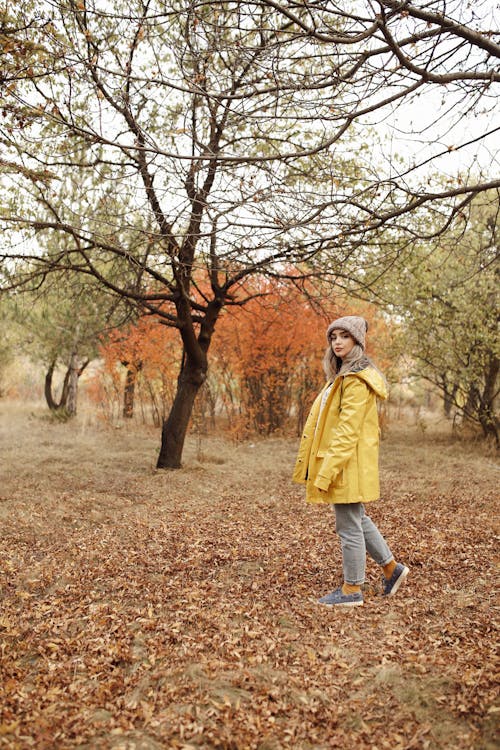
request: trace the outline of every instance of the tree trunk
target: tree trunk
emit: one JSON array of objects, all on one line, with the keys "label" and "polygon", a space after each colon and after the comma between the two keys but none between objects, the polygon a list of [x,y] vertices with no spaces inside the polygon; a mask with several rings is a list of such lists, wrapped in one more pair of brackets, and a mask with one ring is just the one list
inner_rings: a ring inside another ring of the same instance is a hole
[{"label": "tree trunk", "polygon": [[65,409],[67,403],[70,368],[67,369],[64,380],[62,389],[61,396],[58,402],[54,398],[52,387],[53,375],[57,360],[55,358],[51,363],[47,371],[45,378],[45,383],[44,392],[47,404],[51,411],[56,411]]},{"label": "tree trunk", "polygon": [[71,356],[70,362],[68,370],[69,375],[68,380],[67,391],[66,411],[69,417],[76,416],[77,410],[78,387],[79,379],[89,362],[89,360],[80,363],[77,352],[73,352]]},{"label": "tree trunk", "polygon": [[186,360],[183,364],[178,380],[177,391],[168,417],[163,423],[162,430],[161,447],[157,463],[157,468],[174,469],[180,468],[183,448],[188,426],[196,396],[206,378],[206,368],[195,367]]},{"label": "tree trunk", "polygon": [[53,394],[53,374],[56,366],[57,358],[52,361],[45,376],[45,381],[44,392],[47,404],[50,410],[56,412],[65,412],[69,416],[74,416],[76,413],[77,400],[78,380],[88,364],[90,360],[86,360],[79,365],[77,353],[73,353],[64,378],[60,400],[57,402]]},{"label": "tree trunk", "polygon": [[137,373],[135,368],[127,367],[126,378],[124,390],[123,413],[123,417],[127,419],[132,419],[134,412],[134,406],[135,388]]},{"label": "tree trunk", "polygon": [[479,420],[485,437],[493,437],[497,446],[500,446],[499,426],[499,422],[495,412],[495,400],[497,393],[497,388],[498,376],[500,368],[500,359],[491,356],[486,369],[484,386],[482,394],[479,394]]},{"label": "tree trunk", "polygon": [[458,389],[458,385],[454,385],[450,392],[449,387],[443,389],[443,399],[444,413],[447,419],[451,417],[452,410],[456,403],[456,398]]},{"label": "tree trunk", "polygon": [[48,406],[51,411],[55,411],[59,405],[55,400],[52,393],[52,384],[53,374],[55,367],[56,362],[57,361],[53,360],[50,365],[46,373],[45,378],[44,392],[46,400]]},{"label": "tree trunk", "polygon": [[171,409],[167,419],[163,421],[161,443],[157,464],[157,468],[176,469],[181,467],[181,458],[188,426],[196,396],[207,377],[208,366],[207,353],[209,349],[216,322],[223,306],[223,299],[218,297],[207,304],[204,317],[201,323],[199,333],[197,338],[192,326],[191,309],[183,296],[178,303],[179,318],[191,322],[186,324],[181,330],[181,334],[183,342],[183,355],[181,367],[177,383],[177,389]]},{"label": "tree trunk", "polygon": [[132,418],[134,413],[135,393],[135,389],[137,381],[137,374],[142,368],[143,364],[141,360],[132,360],[134,361],[121,360],[121,364],[127,369],[126,376],[123,399],[123,417],[127,419]]},{"label": "tree trunk", "polygon": [[73,352],[70,359],[69,370],[68,395],[66,409],[69,416],[75,416],[77,411],[78,382],[79,372],[78,358],[76,352]]}]

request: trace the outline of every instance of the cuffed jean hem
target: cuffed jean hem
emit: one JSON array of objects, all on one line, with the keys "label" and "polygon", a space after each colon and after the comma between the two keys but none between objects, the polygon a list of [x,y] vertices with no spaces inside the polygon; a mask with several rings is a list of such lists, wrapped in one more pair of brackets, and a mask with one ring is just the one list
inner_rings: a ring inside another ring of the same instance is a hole
[{"label": "cuffed jean hem", "polygon": [[358,581],[352,581],[347,579],[344,574],[344,582],[348,584],[348,585],[357,586],[362,586],[365,582],[365,578],[362,579]]},{"label": "cuffed jean hem", "polygon": [[344,581],[352,585],[362,585],[365,579],[366,559],[366,552],[378,565],[382,566],[393,560],[393,555],[384,538],[374,523],[366,514],[362,503],[351,503],[349,504],[335,504],[336,530],[340,538],[342,550]]},{"label": "cuffed jean hem", "polygon": [[390,555],[387,559],[380,563],[378,564],[382,567],[386,565],[394,559],[394,557],[391,553]]}]

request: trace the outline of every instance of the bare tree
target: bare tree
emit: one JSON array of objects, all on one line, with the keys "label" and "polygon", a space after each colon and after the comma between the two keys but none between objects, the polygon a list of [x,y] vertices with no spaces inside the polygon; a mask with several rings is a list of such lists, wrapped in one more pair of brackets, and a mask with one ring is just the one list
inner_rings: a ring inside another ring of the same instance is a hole
[{"label": "bare tree", "polygon": [[[176,397],[163,427],[158,467],[178,468],[194,399],[207,374],[209,346],[223,307],[246,302],[245,278],[256,273],[280,274],[299,284],[302,277],[316,275],[369,289],[415,239],[416,213],[432,212],[434,236],[463,214],[473,195],[500,182],[484,173],[455,184],[426,184],[418,162],[398,170],[367,152],[367,142],[376,135],[367,120],[376,112],[383,116],[427,87],[443,85],[457,113],[491,97],[499,78],[496,63],[500,50],[489,28],[473,30],[439,12],[440,4],[357,3],[348,10],[333,3],[215,2],[115,2],[103,9],[97,2],[42,2],[38,25],[43,57],[8,86],[2,144],[17,173],[0,213],[7,237],[3,251],[3,289],[37,286],[52,271],[74,270],[94,276],[104,287],[179,330],[184,350]],[[19,3],[17,30],[31,23],[29,3]],[[47,237],[54,234],[66,237],[59,250],[47,250]]]}]

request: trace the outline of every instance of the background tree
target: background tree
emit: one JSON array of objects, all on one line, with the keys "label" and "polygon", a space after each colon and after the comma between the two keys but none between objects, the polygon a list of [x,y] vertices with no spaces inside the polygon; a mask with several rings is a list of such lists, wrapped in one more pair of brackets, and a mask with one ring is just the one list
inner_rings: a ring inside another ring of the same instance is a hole
[{"label": "background tree", "polygon": [[13,333],[13,311],[11,306],[7,297],[0,298],[0,324],[2,332],[0,339],[0,399],[5,395],[6,385],[6,371],[16,355],[16,343]]},{"label": "background tree", "polygon": [[[47,32],[47,21],[42,19],[34,2],[27,2],[20,5],[4,2],[0,8],[0,48],[2,64],[0,71],[0,99],[2,107],[1,116],[5,130],[11,134],[18,128],[24,128],[33,115],[30,106],[26,107],[16,95],[17,87],[26,81],[34,81],[52,73],[56,63],[52,50],[46,48],[43,43],[44,28]],[[0,155],[0,173],[25,174],[35,180],[46,172],[35,167],[31,169],[23,164],[22,160],[17,159],[15,151]]]},{"label": "background tree", "polygon": [[[36,361],[41,362],[45,369],[44,394],[50,410],[68,416],[75,416],[77,409],[78,387],[79,379],[88,364],[96,356],[99,336],[113,327],[116,322],[126,320],[128,312],[119,299],[103,293],[94,278],[86,278],[79,274],[52,274],[40,291],[17,295],[11,299],[11,333],[15,319],[15,335],[19,348]],[[55,396],[54,375],[60,365],[65,369],[59,397]]]},{"label": "background tree", "polygon": [[[42,3],[41,45],[51,54],[51,65],[7,91],[7,98],[25,111],[27,117],[2,129],[2,145],[17,161],[16,192],[3,202],[2,219],[10,238],[14,227],[27,239],[25,247],[4,247],[4,289],[35,284],[49,272],[72,269],[95,277],[101,285],[178,329],[184,347],[177,393],[163,428],[159,467],[178,467],[193,401],[207,374],[209,348],[221,309],[247,301],[242,285],[246,277],[264,272],[287,277],[286,263],[298,269],[293,278],[318,274],[365,291],[410,247],[414,237],[401,220],[407,213],[429,211],[434,215],[434,234],[445,230],[476,193],[500,182],[487,175],[437,190],[415,166],[377,168],[376,160],[364,154],[370,116],[386,117],[392,108],[430,85],[446,83],[453,107],[473,106],[480,94],[485,103],[499,77],[492,59],[500,53],[488,26],[470,34],[463,24],[442,14],[422,17],[439,5],[360,4],[360,15],[305,3],[291,7],[268,2],[199,5],[114,2],[110,8],[71,2]],[[59,252],[40,252],[36,240],[52,233],[67,235],[69,243]],[[197,275],[203,267],[211,287],[198,294]],[[32,5],[22,1],[18,12],[30,20]],[[73,207],[75,184],[81,196],[78,214]],[[123,242],[123,233],[142,238],[137,243]],[[452,143],[448,155],[463,144]]]},{"label": "background tree", "polygon": [[469,224],[431,243],[421,244],[415,248],[412,261],[395,270],[393,296],[396,301],[392,308],[403,320],[403,346],[415,363],[415,373],[433,383],[441,393],[446,415],[450,416],[452,409],[467,420],[480,426],[484,435],[499,441],[497,401],[499,390],[500,343],[498,330],[499,244],[499,196],[496,191],[474,200]]}]

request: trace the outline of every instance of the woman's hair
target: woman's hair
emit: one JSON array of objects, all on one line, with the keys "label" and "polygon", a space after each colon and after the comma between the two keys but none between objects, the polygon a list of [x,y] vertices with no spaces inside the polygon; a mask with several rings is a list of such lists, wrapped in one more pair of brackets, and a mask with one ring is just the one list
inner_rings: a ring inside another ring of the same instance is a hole
[{"label": "woman's hair", "polygon": [[345,359],[343,361],[341,358],[337,357],[330,344],[326,349],[323,361],[323,366],[327,380],[332,380],[338,375],[350,370],[353,364],[362,359],[368,360],[369,364],[372,364],[371,360],[366,356],[364,350],[359,344],[355,343],[354,347]]}]

